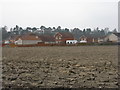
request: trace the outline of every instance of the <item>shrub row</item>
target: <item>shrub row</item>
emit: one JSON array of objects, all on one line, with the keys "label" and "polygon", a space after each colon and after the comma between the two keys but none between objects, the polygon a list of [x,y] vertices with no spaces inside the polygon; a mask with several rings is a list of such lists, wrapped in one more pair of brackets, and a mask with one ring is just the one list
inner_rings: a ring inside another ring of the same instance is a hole
[{"label": "shrub row", "polygon": [[45,46],[83,46],[92,45],[90,46],[99,45],[120,45],[120,43],[116,43],[106,42],[104,43],[85,43],[71,44],[47,44],[41,43],[43,44],[38,44],[26,45],[22,45],[8,44],[2,44],[2,47],[32,47]]}]

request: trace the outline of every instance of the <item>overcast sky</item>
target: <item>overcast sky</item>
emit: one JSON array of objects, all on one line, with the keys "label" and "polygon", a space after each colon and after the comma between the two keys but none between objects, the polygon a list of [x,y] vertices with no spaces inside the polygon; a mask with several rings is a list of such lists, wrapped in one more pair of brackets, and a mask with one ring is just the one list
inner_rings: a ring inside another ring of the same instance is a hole
[{"label": "overcast sky", "polygon": [[3,8],[0,8],[0,13],[1,11],[0,18],[0,26],[4,26],[5,25],[9,27],[10,28],[15,26],[16,25],[22,26],[24,28],[28,26],[33,27],[39,27],[42,25],[46,26],[47,27],[51,27],[56,26],[54,27],[60,26],[63,28],[69,28],[71,29],[75,27],[82,29],[85,28],[91,28],[93,29],[97,27],[102,28],[108,27],[111,30],[118,27],[118,0],[1,0],[0,5]]}]

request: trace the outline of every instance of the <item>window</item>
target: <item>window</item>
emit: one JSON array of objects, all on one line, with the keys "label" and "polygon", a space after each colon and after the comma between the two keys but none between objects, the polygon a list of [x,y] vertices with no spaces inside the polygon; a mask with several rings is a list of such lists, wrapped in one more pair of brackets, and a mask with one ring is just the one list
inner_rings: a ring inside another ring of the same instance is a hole
[{"label": "window", "polygon": [[61,39],[61,37],[58,38]]},{"label": "window", "polygon": [[58,39],[58,37],[55,38]]}]

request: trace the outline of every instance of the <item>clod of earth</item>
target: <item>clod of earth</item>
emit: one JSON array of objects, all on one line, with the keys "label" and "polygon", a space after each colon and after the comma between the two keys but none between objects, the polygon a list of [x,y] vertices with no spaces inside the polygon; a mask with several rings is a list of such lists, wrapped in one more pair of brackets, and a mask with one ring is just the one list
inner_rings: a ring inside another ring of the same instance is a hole
[{"label": "clod of earth", "polygon": [[118,61],[117,50],[118,50],[117,46],[74,46],[69,48],[65,47],[35,47],[31,48],[27,47],[21,48],[23,47],[15,48],[11,48],[3,47],[2,72],[2,79],[3,87],[10,87],[8,88],[14,87],[12,88],[19,87],[39,87],[46,88],[53,87],[51,88],[57,87],[78,88],[82,87],[83,88],[93,88],[91,87],[98,88],[117,88],[118,86]]}]

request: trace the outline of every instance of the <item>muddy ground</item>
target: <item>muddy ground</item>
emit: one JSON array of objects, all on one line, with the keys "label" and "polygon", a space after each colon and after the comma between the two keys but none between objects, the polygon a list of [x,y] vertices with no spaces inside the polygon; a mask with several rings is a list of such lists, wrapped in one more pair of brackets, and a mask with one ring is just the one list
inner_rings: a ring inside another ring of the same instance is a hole
[{"label": "muddy ground", "polygon": [[118,71],[117,67],[118,63],[118,47],[116,46],[80,46],[62,47],[58,47],[54,46],[56,47],[22,47],[16,48],[4,47],[3,50],[3,61],[2,59],[3,67],[3,72],[2,76],[3,80],[3,87],[12,87],[16,88],[21,87],[38,87],[45,88],[56,87],[81,88],[79,87],[86,88],[84,87],[89,88],[95,87],[93,88],[117,88],[118,86]]}]

